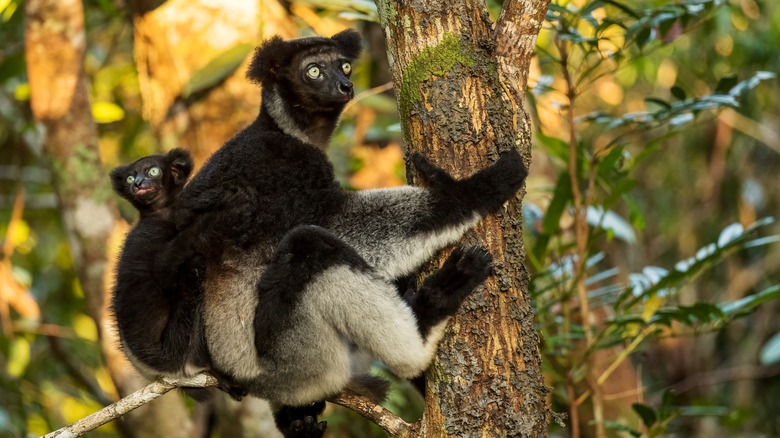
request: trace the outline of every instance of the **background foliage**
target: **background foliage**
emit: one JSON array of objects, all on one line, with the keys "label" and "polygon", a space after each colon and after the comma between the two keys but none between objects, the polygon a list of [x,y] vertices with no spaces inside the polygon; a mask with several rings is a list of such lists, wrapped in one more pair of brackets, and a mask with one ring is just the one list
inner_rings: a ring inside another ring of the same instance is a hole
[{"label": "background foliage", "polygon": [[[533,165],[524,210],[534,298],[553,410],[569,414],[569,429],[553,425],[551,433],[581,435],[775,436],[780,434],[780,323],[774,316],[778,311],[780,251],[776,216],[780,202],[777,180],[780,158],[780,102],[775,74],[780,66],[780,8],[772,1],[742,0],[637,1],[561,0],[552,4],[539,43],[528,95],[536,135]],[[42,434],[90,413],[117,395],[97,344],[95,323],[88,317],[51,186],[50,161],[41,150],[42,132],[31,116],[25,66],[21,0],[0,0],[0,238],[3,244],[0,265],[0,435]],[[373,2],[309,0],[288,2],[286,12],[303,34],[331,34],[346,26],[361,27],[371,48],[355,69],[358,97],[346,112],[330,152],[344,185],[362,189],[404,183],[399,123],[379,39]],[[174,146],[145,119],[128,9],[121,1],[85,1],[88,38],[86,65],[91,81],[92,111],[100,129],[101,158],[106,168]],[[183,105],[201,99],[228,77],[239,73],[253,40],[221,52],[192,75],[181,94]],[[333,436],[367,436],[378,432],[345,413],[333,413],[329,419]],[[421,410],[408,389],[394,393],[388,403],[412,417]],[[120,203],[121,214],[132,222],[133,210]],[[117,433],[111,424],[95,435]]]}]

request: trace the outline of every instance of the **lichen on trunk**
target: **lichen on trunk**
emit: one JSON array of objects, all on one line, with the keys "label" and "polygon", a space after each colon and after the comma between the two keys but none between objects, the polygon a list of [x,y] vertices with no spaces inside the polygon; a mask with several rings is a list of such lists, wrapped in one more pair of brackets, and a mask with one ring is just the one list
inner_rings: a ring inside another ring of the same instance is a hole
[{"label": "lichen on trunk", "polygon": [[[495,32],[483,3],[474,1],[454,2],[439,0],[424,2],[395,2],[382,0],[377,2],[395,85],[407,152],[419,151],[457,177],[467,176],[495,160],[501,151],[516,147],[530,164],[531,127],[523,108],[523,89],[517,89],[526,83],[531,52],[527,50],[497,50],[507,45],[500,29],[524,36],[524,49],[530,40],[532,48],[548,5],[548,0],[507,1]],[[547,402],[548,389],[543,382],[538,338],[528,295],[528,273],[524,266],[525,253],[522,240],[521,193],[499,213],[484,220],[465,240],[483,245],[494,255],[494,275],[488,279],[484,289],[472,295],[449,325],[435,362],[427,374],[426,409],[422,422],[416,426],[417,437],[521,436],[534,437],[545,436],[550,417]],[[506,74],[510,70],[524,77],[507,79]],[[512,62],[511,70],[501,63]],[[408,169],[413,181],[415,169]],[[516,23],[527,25],[521,30]]]}]

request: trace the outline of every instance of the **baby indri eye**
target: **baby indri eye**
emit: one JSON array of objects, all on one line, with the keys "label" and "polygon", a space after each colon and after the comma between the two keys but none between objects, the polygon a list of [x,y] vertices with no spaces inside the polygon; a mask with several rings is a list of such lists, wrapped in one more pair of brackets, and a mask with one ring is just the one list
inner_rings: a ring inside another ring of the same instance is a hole
[{"label": "baby indri eye", "polygon": [[351,72],[352,68],[350,63],[349,62],[345,62],[341,65],[342,71],[343,71],[345,75],[349,75]]},{"label": "baby indri eye", "polygon": [[148,170],[148,175],[151,177],[156,177],[160,175],[161,173],[161,169],[158,167],[153,167]]},{"label": "baby indri eye", "polygon": [[316,66],[310,66],[307,71],[307,74],[310,78],[315,79],[319,78],[321,74],[320,68]]},{"label": "baby indri eye", "polygon": [[135,177],[132,175],[131,175],[126,178],[126,183],[129,184],[133,184],[135,180]]}]

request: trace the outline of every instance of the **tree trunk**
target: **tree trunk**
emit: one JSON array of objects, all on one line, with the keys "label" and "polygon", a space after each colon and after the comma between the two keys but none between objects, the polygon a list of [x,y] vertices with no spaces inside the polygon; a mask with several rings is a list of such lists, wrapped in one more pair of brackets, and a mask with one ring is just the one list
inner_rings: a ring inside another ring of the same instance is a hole
[{"label": "tree trunk", "polygon": [[[378,4],[381,25],[385,34],[407,151],[419,151],[457,177],[464,177],[494,161],[501,151],[517,147],[530,164],[531,133],[529,119],[523,108],[525,87],[531,55],[550,0],[507,0],[495,29],[483,2],[435,0],[412,2],[380,0]],[[456,318],[451,323],[427,378],[425,414],[416,436],[425,437],[527,436],[534,437],[546,436],[550,416],[547,404],[548,389],[544,384],[538,347],[539,341],[527,292],[528,273],[523,264],[525,256],[522,237],[521,194],[507,204],[503,211],[484,220],[465,240],[486,246],[494,256],[494,275],[488,279],[484,291],[469,298]]]},{"label": "tree trunk", "polygon": [[[117,348],[118,343],[106,315],[107,291],[113,269],[109,252],[110,243],[122,238],[127,227],[118,226],[108,178],[99,158],[97,128],[92,118],[88,92],[88,80],[83,65],[86,42],[83,7],[81,0],[27,0],[25,4],[25,46],[27,70],[31,93],[31,105],[34,116],[45,128],[44,148],[51,157],[55,188],[76,271],[87,302],[89,312],[97,326],[108,368],[118,389],[123,393],[136,389],[144,383],[132,370]],[[127,427],[122,428],[123,432],[131,431],[145,437],[190,437],[191,426],[184,405],[174,396],[168,396],[126,417]]]}]

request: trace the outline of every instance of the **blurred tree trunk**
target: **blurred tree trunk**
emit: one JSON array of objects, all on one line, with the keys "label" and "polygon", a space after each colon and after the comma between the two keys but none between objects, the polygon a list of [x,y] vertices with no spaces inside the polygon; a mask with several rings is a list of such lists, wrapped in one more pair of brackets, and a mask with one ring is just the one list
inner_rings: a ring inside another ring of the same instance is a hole
[{"label": "blurred tree trunk", "polygon": [[[524,109],[524,96],[530,60],[550,0],[506,0],[495,29],[483,2],[472,0],[457,2],[442,0],[414,2],[383,0],[377,2],[382,27],[386,38],[407,151],[419,151],[456,176],[463,177],[493,162],[501,151],[516,147],[530,164],[531,138],[530,120]],[[450,325],[435,362],[427,376],[426,410],[417,437],[533,436],[546,436],[549,421],[548,394],[540,368],[539,341],[527,292],[528,273],[523,263],[525,256],[522,237],[521,195],[509,202],[503,211],[484,220],[466,240],[482,242],[494,256],[494,275],[488,280],[483,294],[469,299],[461,312]]]},{"label": "blurred tree trunk", "polygon": [[[87,302],[89,312],[97,326],[108,368],[120,393],[132,392],[144,383],[131,369],[117,349],[117,340],[106,315],[107,292],[113,270],[110,243],[122,238],[127,228],[116,222],[116,212],[108,178],[99,158],[97,128],[92,118],[88,92],[89,84],[83,66],[86,43],[83,6],[80,0],[30,0],[25,2],[25,45],[27,69],[31,92],[31,105],[34,116],[45,128],[44,149],[50,154],[57,196],[76,271]],[[192,428],[183,405],[176,396],[169,396],[128,416],[123,430],[147,437],[190,437]]]}]

